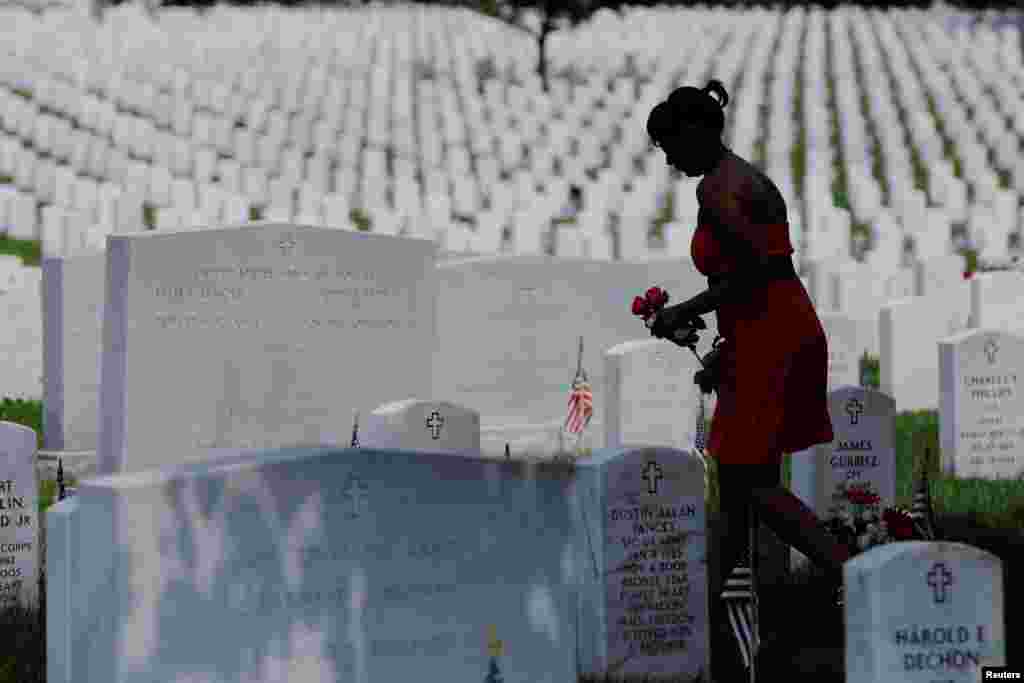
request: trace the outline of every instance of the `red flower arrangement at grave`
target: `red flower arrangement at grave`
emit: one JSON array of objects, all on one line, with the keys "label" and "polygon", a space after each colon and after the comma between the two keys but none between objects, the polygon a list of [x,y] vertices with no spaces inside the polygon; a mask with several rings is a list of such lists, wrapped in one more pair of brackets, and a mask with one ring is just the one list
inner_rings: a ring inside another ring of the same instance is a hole
[{"label": "red flower arrangement at grave", "polygon": [[831,515],[826,521],[826,527],[841,541],[848,545],[854,554],[862,552],[881,544],[899,541],[913,540],[918,537],[913,520],[909,512],[896,506],[886,507],[879,515],[878,506],[881,497],[872,490],[868,483],[859,483],[846,487],[840,482],[833,498],[836,503],[830,511]]}]

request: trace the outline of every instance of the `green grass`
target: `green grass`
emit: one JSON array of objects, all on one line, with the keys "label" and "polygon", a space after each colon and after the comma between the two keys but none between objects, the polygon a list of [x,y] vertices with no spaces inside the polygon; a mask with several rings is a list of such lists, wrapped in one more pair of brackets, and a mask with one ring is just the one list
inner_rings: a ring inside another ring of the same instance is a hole
[{"label": "green grass", "polygon": [[12,238],[5,235],[0,235],[0,254],[7,255],[14,255],[20,257],[24,265],[29,266],[39,266],[41,262],[41,241],[37,240],[25,240]]},{"label": "green grass", "polygon": [[42,448],[42,401],[33,400],[15,399],[5,397],[0,400],[0,421],[10,422],[26,426],[34,430],[37,434],[37,448]]}]

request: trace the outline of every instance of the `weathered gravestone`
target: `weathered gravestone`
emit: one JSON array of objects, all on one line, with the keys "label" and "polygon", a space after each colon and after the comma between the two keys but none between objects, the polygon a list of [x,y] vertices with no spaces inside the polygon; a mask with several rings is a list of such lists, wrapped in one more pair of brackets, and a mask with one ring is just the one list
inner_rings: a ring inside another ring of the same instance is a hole
[{"label": "weathered gravestone", "polygon": [[932,295],[906,298],[888,302],[882,307],[879,318],[880,353],[879,358],[881,390],[894,398],[897,411],[936,410],[939,402],[939,376],[938,343],[940,339],[966,329],[970,306],[965,297],[961,306],[947,296]]},{"label": "weathered gravestone", "polygon": [[982,666],[1004,666],[1006,657],[1003,574],[1000,560],[988,552],[960,543],[909,541],[882,545],[849,560],[844,567],[846,639],[846,683],[876,683],[880,681],[906,683],[978,683]]},{"label": "weathered gravestone", "polygon": [[474,411],[450,402],[407,399],[389,403],[379,407],[369,414],[359,430],[359,442],[362,447],[381,449],[393,449],[471,455],[480,455],[480,415]]},{"label": "weathered gravestone", "polygon": [[828,401],[834,436],[832,443],[819,445],[793,455],[791,490],[799,497],[824,521],[832,519],[842,511],[855,512],[857,507],[845,497],[851,487],[879,496],[875,509],[879,516],[885,508],[895,504],[895,406],[892,398],[881,392],[861,387],[847,386],[829,392]]},{"label": "weathered gravestone", "polygon": [[591,673],[607,672],[616,676],[635,674],[709,675],[710,667],[706,550],[705,473],[701,459],[693,453],[658,446],[601,450],[586,462],[598,469],[581,476],[578,499],[588,543],[593,543],[594,561],[601,563],[594,573],[583,572],[584,595],[594,596],[587,588],[599,584],[602,599],[594,606],[596,616],[586,623],[599,623],[598,651],[584,666]]},{"label": "weathered gravestone", "polygon": [[[577,679],[577,578],[585,547],[573,526],[573,471],[565,466],[370,449],[295,449],[226,455],[216,461],[90,479],[82,483],[75,497],[56,504],[48,514],[48,576],[58,587],[48,608],[48,682],[99,680],[117,683],[161,681],[347,681],[377,683],[406,680],[485,680],[493,656],[504,679],[558,683]],[[495,658],[497,636],[503,653]]]},{"label": "weathered gravestone", "polygon": [[946,476],[961,478],[1016,479],[1024,473],[1024,397],[1020,376],[1024,370],[1024,338],[998,331],[971,329],[939,341],[940,390],[939,414],[942,464]]},{"label": "weathered gravestone", "polygon": [[432,395],[432,360],[436,347],[434,245],[426,241],[303,226],[255,224],[232,228],[179,233],[112,236],[109,241],[101,371],[99,473],[131,471],[201,459],[210,448],[264,448],[303,444],[348,444],[352,412],[365,413],[397,395]]},{"label": "weathered gravestone", "polygon": [[98,443],[99,416],[98,412],[103,299],[104,293],[105,253],[89,253],[70,258],[44,258],[42,264],[43,358],[44,447],[49,450],[95,451]]},{"label": "weathered gravestone", "polygon": [[39,487],[36,466],[37,433],[26,426],[0,420],[0,609],[16,605],[29,606],[38,605],[38,582],[41,557],[39,547],[39,525],[37,516]]},{"label": "weathered gravestone", "polygon": [[[619,448],[626,444],[647,444],[684,449],[693,449],[700,388],[693,383],[693,375],[701,367],[691,352],[665,340],[644,339],[625,342],[605,351],[606,398],[604,402],[604,426],[606,447]],[[708,419],[713,413],[713,394],[705,399],[705,414]]]},{"label": "weathered gravestone", "polygon": [[[440,340],[435,393],[480,411],[483,431],[504,425],[545,425],[565,418],[571,382],[576,369],[579,335],[585,339],[583,362],[594,396],[596,414],[588,431],[601,435],[601,406],[606,397],[602,350],[647,334],[640,319],[630,313],[631,300],[653,286],[660,286],[672,295],[671,305],[707,289],[706,280],[698,274],[690,260],[633,263],[568,260],[537,256],[497,256],[439,264],[440,288],[438,303],[438,331]],[[705,317],[709,329],[701,335],[701,353],[708,351],[715,332],[715,316]]]}]

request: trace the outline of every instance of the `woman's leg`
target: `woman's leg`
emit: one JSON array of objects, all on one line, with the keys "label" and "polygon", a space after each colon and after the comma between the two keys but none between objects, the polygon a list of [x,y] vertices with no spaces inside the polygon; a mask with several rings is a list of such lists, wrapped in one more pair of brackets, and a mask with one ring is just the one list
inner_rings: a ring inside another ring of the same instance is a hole
[{"label": "woman's leg", "polygon": [[816,565],[822,568],[836,581],[841,581],[843,564],[850,559],[849,549],[823,528],[816,514],[796,496],[782,486],[757,486],[751,491],[760,521],[769,527],[784,543],[795,548],[805,555]]}]

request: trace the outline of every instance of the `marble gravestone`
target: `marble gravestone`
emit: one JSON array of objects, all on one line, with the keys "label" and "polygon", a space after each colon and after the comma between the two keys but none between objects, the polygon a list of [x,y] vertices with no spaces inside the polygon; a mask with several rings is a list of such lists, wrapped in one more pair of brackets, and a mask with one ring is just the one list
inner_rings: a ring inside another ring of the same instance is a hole
[{"label": "marble gravestone", "polygon": [[999,558],[985,551],[960,543],[909,541],[881,545],[851,559],[844,566],[846,648],[844,654],[847,683],[877,683],[882,680],[904,683],[976,683],[981,680],[981,666],[1006,666],[1003,571]]},{"label": "marble gravestone", "polygon": [[978,273],[969,281],[971,306],[971,328],[997,330],[1017,335],[1024,335],[1024,272],[1014,270],[998,272]]},{"label": "marble gravestone", "polygon": [[[700,369],[700,364],[690,351],[665,340],[653,339],[639,339],[619,344],[606,351],[604,357],[607,395],[604,404],[605,447],[619,448],[626,444],[645,444],[689,450],[693,448],[700,390],[693,382],[693,374]],[[715,393],[705,397],[705,416],[708,420],[713,413]]]},{"label": "marble gravestone", "polygon": [[939,341],[940,400],[939,405],[940,438],[943,470],[946,476],[961,478],[1002,479],[1018,479],[1024,472],[1024,395],[1020,379],[1024,366],[1024,338],[994,330],[970,329]]},{"label": "marble gravestone", "polygon": [[199,232],[113,236],[108,241],[101,375],[98,474],[125,472],[203,459],[209,449],[281,447],[304,444],[349,444],[352,412],[367,412],[398,395],[432,395],[432,360],[436,349],[434,245],[428,241],[314,227],[261,223]]},{"label": "marble gravestone", "polygon": [[407,450],[480,456],[480,415],[474,411],[450,402],[408,399],[389,403],[379,407],[368,415],[358,434],[359,445],[367,448]]},{"label": "marble gravestone", "polygon": [[[435,372],[436,394],[480,411],[483,431],[504,425],[548,425],[565,420],[571,383],[576,371],[579,335],[585,339],[583,366],[593,391],[595,416],[588,430],[603,440],[601,417],[606,394],[602,354],[605,349],[648,334],[641,320],[630,313],[631,300],[653,286],[660,286],[671,294],[670,305],[706,290],[706,281],[688,260],[631,263],[560,259],[538,256],[495,256],[440,263],[438,311],[439,351]],[[715,333],[715,316],[704,317],[709,329],[701,333],[699,353],[707,353]]]},{"label": "marble gravestone", "polygon": [[44,447],[50,450],[95,451],[97,447],[99,423],[98,403],[99,399],[102,319],[104,289],[105,253],[90,253],[69,258],[44,258],[42,264],[43,360]]},{"label": "marble gravestone", "polygon": [[890,301],[883,305],[879,317],[880,358],[880,389],[894,398],[897,411],[936,410],[939,402],[939,375],[938,340],[966,329],[969,315],[969,302],[965,299],[957,301],[948,296],[931,295],[911,297]]},{"label": "marble gravestone", "polygon": [[616,676],[636,674],[708,675],[710,658],[708,623],[706,485],[704,465],[698,456],[691,452],[656,446],[601,450],[589,463],[600,468],[600,482],[596,485],[601,514],[601,572],[604,595],[601,646],[599,650],[600,670]]},{"label": "marble gravestone", "polygon": [[862,341],[866,323],[843,314],[817,311],[818,316],[826,335],[828,351],[828,375],[827,386],[830,391],[846,385],[860,385],[860,359],[867,347]]},{"label": "marble gravestone", "polygon": [[[87,680],[127,683],[159,681],[345,681],[375,683],[409,680],[453,681],[484,680],[494,658],[505,680],[557,683],[576,680],[577,652],[594,646],[577,643],[578,593],[574,588],[585,549],[573,530],[573,470],[565,466],[371,449],[296,448],[238,454],[182,466],[92,478],[82,483],[75,497],[57,503],[48,514],[47,574],[58,588],[47,602],[47,680],[53,683]],[[502,655],[493,656],[499,639]]]},{"label": "marble gravestone", "polygon": [[850,509],[843,494],[850,488],[865,488],[881,498],[876,508],[879,515],[887,507],[895,504],[895,405],[891,397],[878,391],[861,387],[847,386],[829,392],[828,401],[834,436],[832,443],[815,446],[792,456],[792,492],[799,497],[824,521],[831,519],[842,509]]},{"label": "marble gravestone", "polygon": [[39,486],[36,459],[37,433],[31,429],[15,423],[0,421],[0,610],[16,605],[33,607],[39,603],[38,582],[41,558],[39,538],[38,500]]}]

